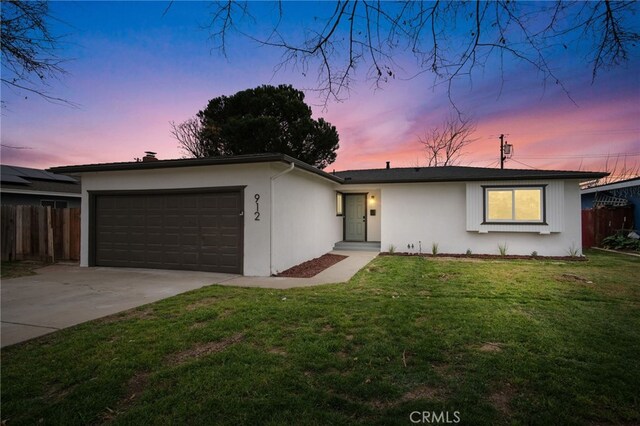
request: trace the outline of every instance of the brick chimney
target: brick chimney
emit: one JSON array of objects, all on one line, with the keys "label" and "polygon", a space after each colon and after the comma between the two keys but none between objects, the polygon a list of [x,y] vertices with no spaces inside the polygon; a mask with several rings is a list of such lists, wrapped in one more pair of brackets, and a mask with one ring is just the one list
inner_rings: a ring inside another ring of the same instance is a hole
[{"label": "brick chimney", "polygon": [[142,159],[143,162],[158,161],[158,160],[156,157],[156,152],[149,151],[145,151],[145,155]]}]

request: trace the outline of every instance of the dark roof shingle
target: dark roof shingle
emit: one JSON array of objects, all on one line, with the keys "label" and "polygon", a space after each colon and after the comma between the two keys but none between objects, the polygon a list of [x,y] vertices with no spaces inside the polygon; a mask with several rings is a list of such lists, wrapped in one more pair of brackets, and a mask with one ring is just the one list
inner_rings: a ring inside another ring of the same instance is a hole
[{"label": "dark roof shingle", "polygon": [[500,169],[454,166],[436,167],[421,167],[357,170],[352,170],[328,173],[287,155],[267,153],[259,154],[219,157],[162,160],[146,162],[129,162],[94,164],[71,166],[55,167],[48,170],[58,173],[75,173],[126,170],[143,170],[148,169],[238,164],[277,162],[294,163],[298,167],[339,183],[351,184],[368,183],[444,182],[449,181],[496,180],[551,179],[593,179],[606,176],[606,173],[574,171]]},{"label": "dark roof shingle", "polygon": [[608,173],[577,171],[535,170],[513,169],[501,169],[455,166],[445,166],[441,167],[421,167],[355,170],[335,172],[335,175],[344,179],[346,184],[377,183],[439,182],[460,181],[498,180],[552,179],[592,179],[606,176]]}]

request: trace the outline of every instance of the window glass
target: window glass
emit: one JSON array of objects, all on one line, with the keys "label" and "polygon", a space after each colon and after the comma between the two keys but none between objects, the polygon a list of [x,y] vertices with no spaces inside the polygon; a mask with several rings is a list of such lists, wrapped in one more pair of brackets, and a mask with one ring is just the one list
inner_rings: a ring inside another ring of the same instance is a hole
[{"label": "window glass", "polygon": [[515,221],[542,221],[541,210],[541,189],[536,188],[534,189],[518,189],[514,191],[515,205]]},{"label": "window glass", "polygon": [[49,200],[41,200],[41,206],[48,207],[55,207],[55,201]]},{"label": "window glass", "polygon": [[342,216],[343,214],[343,194],[339,192],[337,192],[336,195],[336,215],[338,216]]},{"label": "window glass", "polygon": [[487,190],[487,218],[489,221],[494,220],[512,220],[513,216],[513,203],[512,190]]},{"label": "window glass", "polygon": [[485,217],[487,221],[538,222],[543,222],[543,188],[537,187],[535,188],[486,188],[486,206]]}]

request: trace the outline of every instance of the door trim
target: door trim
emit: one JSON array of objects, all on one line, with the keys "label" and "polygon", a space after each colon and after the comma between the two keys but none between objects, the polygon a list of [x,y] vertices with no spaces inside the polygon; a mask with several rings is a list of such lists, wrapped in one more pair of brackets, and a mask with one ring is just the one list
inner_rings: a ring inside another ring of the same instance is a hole
[{"label": "door trim", "polygon": [[[364,197],[364,210],[365,214],[364,215],[365,219],[364,242],[368,242],[368,215],[367,206],[368,192],[363,193],[343,193],[343,201],[345,208],[344,207],[343,224],[343,241],[347,241],[346,238],[346,222],[347,218],[346,211],[346,201],[347,197],[352,196],[360,196]],[[353,241],[356,242],[363,242],[361,241]]]},{"label": "door trim", "polygon": [[88,267],[95,267],[97,244],[96,213],[97,197],[101,195],[160,195],[173,194],[206,193],[213,193],[236,192],[240,194],[241,206],[241,220],[239,232],[240,234],[240,270],[239,274],[244,276],[244,202],[245,204],[244,194],[245,185],[240,186],[211,187],[193,188],[162,189],[126,190],[91,190],[87,191],[89,204],[88,225]]}]

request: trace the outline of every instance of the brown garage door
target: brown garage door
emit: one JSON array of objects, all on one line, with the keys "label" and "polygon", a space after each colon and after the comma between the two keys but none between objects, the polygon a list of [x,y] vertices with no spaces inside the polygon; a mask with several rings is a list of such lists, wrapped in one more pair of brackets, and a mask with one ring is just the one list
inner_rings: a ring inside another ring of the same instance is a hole
[{"label": "brown garage door", "polygon": [[93,264],[97,266],[108,266],[209,271],[214,272],[242,273],[243,235],[243,203],[242,192],[237,190],[221,192],[211,192],[115,193],[93,195]]}]

